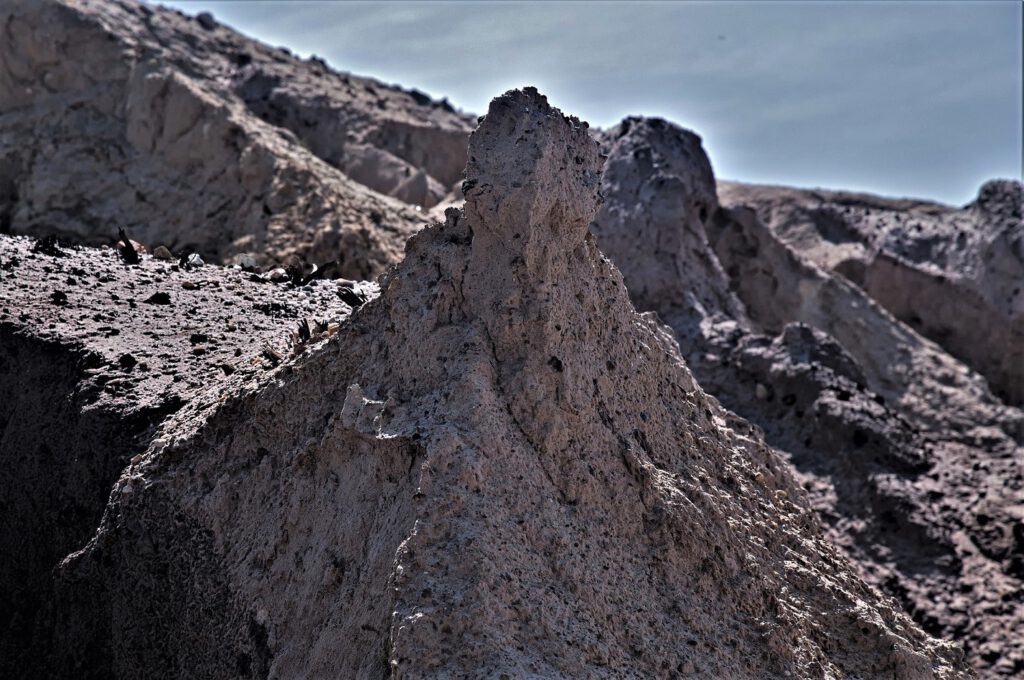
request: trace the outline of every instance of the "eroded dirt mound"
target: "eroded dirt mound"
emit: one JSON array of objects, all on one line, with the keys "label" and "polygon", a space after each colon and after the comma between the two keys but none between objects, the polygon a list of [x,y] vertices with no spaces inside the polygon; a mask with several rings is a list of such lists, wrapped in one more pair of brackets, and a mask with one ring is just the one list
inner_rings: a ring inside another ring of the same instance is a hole
[{"label": "eroded dirt mound", "polygon": [[208,260],[233,262],[246,253],[265,265],[298,256],[317,262],[339,260],[343,277],[373,277],[400,257],[405,239],[426,223],[416,207],[435,204],[462,170],[469,126],[465,117],[423,97],[369,80],[332,72],[319,61],[303,61],[244,37],[208,19],[192,19],[176,12],[127,1],[81,2],[13,0],[0,7],[0,232],[37,236],[49,234],[92,245],[110,244],[111,225],[125,226],[134,238],[152,248],[162,244],[177,252],[195,249]]},{"label": "eroded dirt mound", "polygon": [[725,183],[722,188],[722,201],[729,206],[749,205],[778,238],[817,265],[839,273],[861,288],[892,314],[973,367],[988,379],[994,392],[1009,403],[1020,405],[1024,399],[1024,285],[1024,186],[1019,181],[999,180],[984,184],[974,202],[961,208],[905,199],[888,199],[858,194]]},{"label": "eroded dirt mound", "polygon": [[787,455],[833,540],[853,558],[866,578],[898,598],[927,631],[963,642],[976,667],[993,677],[1024,673],[1018,640],[1024,617],[1021,600],[1024,514],[1024,452],[1020,447],[1021,413],[994,398],[982,378],[892,316],[843,277],[818,268],[778,238],[751,210],[718,208],[713,174],[697,135],[657,119],[630,119],[602,136],[608,155],[602,184],[606,201],[592,226],[600,246],[621,269],[637,308],[656,311],[673,329],[688,364],[703,389],[763,429],[767,442]]},{"label": "eroded dirt mound", "polygon": [[196,675],[254,674],[280,676],[385,674],[405,678],[465,675],[568,677],[967,677],[960,651],[926,636],[889,599],[863,583],[820,531],[801,490],[759,436],[697,387],[667,329],[632,309],[619,272],[602,257],[587,230],[599,203],[600,160],[584,123],[564,116],[533,89],[499,96],[471,140],[465,208],[411,239],[405,260],[381,280],[382,296],[357,310],[324,349],[278,368],[273,384],[254,385],[220,404],[193,402],[173,415],[152,447],[120,477],[95,540],[59,569],[66,602],[62,632],[82,650],[106,649],[100,662],[123,678],[157,674],[171,667]]}]

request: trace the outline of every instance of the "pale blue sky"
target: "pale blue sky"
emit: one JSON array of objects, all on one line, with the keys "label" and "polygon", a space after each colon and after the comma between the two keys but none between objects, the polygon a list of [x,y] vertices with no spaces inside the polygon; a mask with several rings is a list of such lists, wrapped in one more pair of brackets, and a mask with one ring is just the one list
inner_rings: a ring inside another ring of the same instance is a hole
[{"label": "pale blue sky", "polygon": [[223,22],[272,45],[284,45],[303,56],[318,54],[336,68],[426,91],[470,112],[484,113],[490,98],[512,87],[534,84],[558,107],[604,128],[635,114],[663,116],[700,133],[719,177],[746,181],[861,190],[962,204],[972,199],[985,178],[1022,176],[1022,4],[1016,1],[924,2],[422,2],[309,2],[174,0],[164,3],[192,14],[208,10]]}]

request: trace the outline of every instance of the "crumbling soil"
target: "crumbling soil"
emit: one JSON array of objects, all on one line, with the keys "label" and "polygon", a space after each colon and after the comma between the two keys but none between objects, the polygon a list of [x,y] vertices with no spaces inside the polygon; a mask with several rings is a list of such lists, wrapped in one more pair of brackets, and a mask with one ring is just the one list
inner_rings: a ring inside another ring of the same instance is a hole
[{"label": "crumbling soil", "polygon": [[297,348],[291,336],[300,320],[338,323],[351,311],[338,296],[336,282],[314,281],[303,287],[270,283],[264,276],[209,265],[189,270],[143,254],[139,266],[124,265],[113,249],[70,248],[51,241],[43,248],[25,237],[0,237],[0,457],[0,485],[3,510],[0,526],[0,612],[0,674],[10,677],[47,674],[67,640],[53,634],[54,570],[65,557],[86,545],[98,526],[112,486],[133,457],[143,454],[167,416],[195,399],[220,400],[234,385],[266,381],[275,360],[266,358],[271,351],[288,358]]}]

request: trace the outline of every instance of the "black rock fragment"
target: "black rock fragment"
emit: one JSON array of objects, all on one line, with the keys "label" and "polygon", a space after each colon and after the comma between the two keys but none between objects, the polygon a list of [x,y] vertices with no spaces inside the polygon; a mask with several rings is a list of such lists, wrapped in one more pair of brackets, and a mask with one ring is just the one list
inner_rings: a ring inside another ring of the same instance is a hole
[{"label": "black rock fragment", "polygon": [[68,254],[61,249],[61,244],[58,238],[53,235],[49,235],[36,240],[31,250],[34,253],[55,257],[64,257]]},{"label": "black rock fragment", "polygon": [[118,233],[119,240],[116,244],[117,251],[121,259],[125,264],[132,265],[138,265],[140,262],[140,258],[131,239],[127,235],[123,228],[119,228]]},{"label": "black rock fragment", "polygon": [[363,305],[367,300],[367,296],[363,293],[356,290],[350,281],[342,284],[338,288],[338,294],[342,301],[348,305],[354,310]]},{"label": "black rock fragment", "polygon": [[272,366],[276,367],[281,361],[283,357],[281,353],[266,345],[261,352],[261,356],[269,362]]}]

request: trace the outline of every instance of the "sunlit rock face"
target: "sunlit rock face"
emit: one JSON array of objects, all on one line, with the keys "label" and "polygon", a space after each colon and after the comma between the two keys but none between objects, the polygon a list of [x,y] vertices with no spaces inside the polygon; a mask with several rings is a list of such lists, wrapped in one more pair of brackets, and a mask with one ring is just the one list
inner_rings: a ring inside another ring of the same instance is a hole
[{"label": "sunlit rock face", "polygon": [[1024,186],[1018,181],[996,179],[982,186],[975,201],[961,208],[908,199],[890,199],[846,192],[805,190],[726,183],[721,197],[728,206],[749,206],[780,240],[820,267],[834,271],[860,287],[889,312],[986,377],[994,393],[1009,404],[1020,406],[1024,397],[1024,237]]},{"label": "sunlit rock face", "polygon": [[13,0],[0,7],[0,175],[0,232],[36,236],[51,234],[85,245],[111,244],[119,226],[151,249],[162,244],[176,253],[196,250],[208,261],[233,263],[246,256],[265,266],[299,257],[315,262],[338,261],[346,278],[372,278],[400,258],[405,240],[427,222],[419,209],[434,205],[462,178],[471,119],[417,93],[331,70],[318,60],[304,61],[243,36],[211,19],[199,21],[174,11],[129,1],[87,2]]}]

